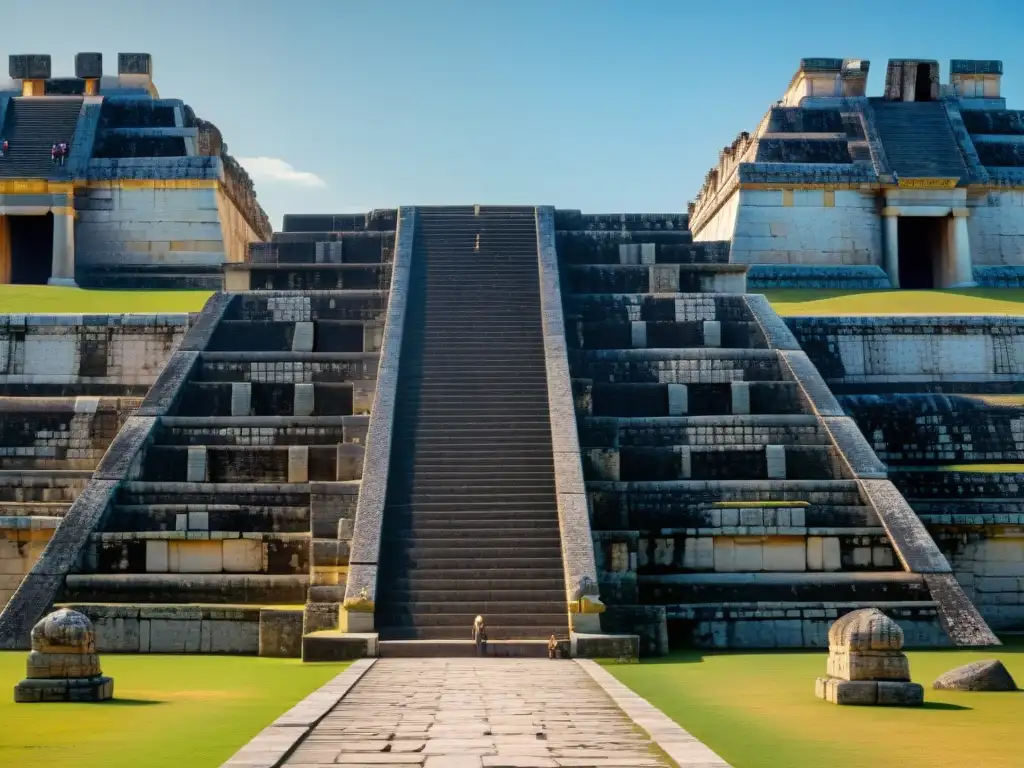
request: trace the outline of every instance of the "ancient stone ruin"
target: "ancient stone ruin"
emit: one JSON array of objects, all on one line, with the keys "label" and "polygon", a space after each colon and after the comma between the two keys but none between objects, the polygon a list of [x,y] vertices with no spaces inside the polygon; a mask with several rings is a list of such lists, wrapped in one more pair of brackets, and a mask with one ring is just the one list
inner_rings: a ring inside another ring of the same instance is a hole
[{"label": "ancient stone ruin", "polygon": [[923,704],[923,687],[911,681],[909,661],[903,652],[904,634],[898,624],[876,608],[852,611],[839,618],[829,630],[829,651],[827,677],[816,678],[815,695],[835,705],[917,706]]},{"label": "ancient stone ruin", "polygon": [[985,660],[975,662],[956,668],[945,673],[935,680],[932,687],[937,690],[976,691],[994,691],[1009,692],[1018,690],[1016,683],[1004,665],[998,660]]},{"label": "ancient stone ruin", "polygon": [[32,649],[28,657],[26,679],[15,685],[14,698],[19,703],[71,701],[75,702],[108,700],[113,697],[113,679],[102,676],[92,623],[86,616],[73,610],[62,609],[46,616],[33,627],[31,634]]},{"label": "ancient stone ruin", "polygon": [[[55,83],[47,56],[12,60],[12,85],[0,87],[0,127],[11,137],[45,123],[44,138],[74,131],[68,163],[57,167],[32,154],[0,166],[6,207],[0,228],[0,281],[30,282],[18,260],[30,203],[50,205],[61,280],[75,246],[74,277],[89,285],[225,287],[197,315],[2,316],[0,322],[0,647],[27,648],[33,624],[57,604],[91,618],[101,652],[234,653],[339,658],[364,655],[469,654],[472,618],[484,614],[494,655],[543,655],[551,633],[578,655],[660,654],[681,645],[722,648],[821,648],[839,615],[876,607],[897,624],[908,646],[997,645],[992,629],[1024,629],[1024,474],[951,469],[949,465],[1024,460],[1024,406],[985,399],[1024,394],[1024,325],[1014,318],[780,318],[753,286],[878,287],[910,282],[1013,284],[1024,254],[1017,202],[1024,184],[1004,137],[1023,133],[999,95],[999,63],[956,61],[947,87],[935,62],[895,60],[882,98],[865,96],[867,61],[808,59],[760,126],[727,148],[689,213],[589,214],[543,206],[408,206],[357,214],[284,216],[283,232],[270,233],[248,177],[231,158],[219,130],[178,101],[157,96],[147,55],[120,56],[117,77],[102,76],[102,58],[82,55],[74,81]],[[73,214],[78,245],[65,237]]]}]

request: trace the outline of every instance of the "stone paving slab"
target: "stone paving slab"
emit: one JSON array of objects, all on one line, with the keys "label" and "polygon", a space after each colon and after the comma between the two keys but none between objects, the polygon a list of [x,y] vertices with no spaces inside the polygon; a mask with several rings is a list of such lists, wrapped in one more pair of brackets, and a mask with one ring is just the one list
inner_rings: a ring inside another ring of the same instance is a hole
[{"label": "stone paving slab", "polygon": [[353,663],[342,673],[308,696],[282,715],[227,761],[221,768],[276,768],[281,765],[286,757],[320,720],[334,708],[376,661],[375,659],[363,659]]},{"label": "stone paving slab", "polygon": [[[326,765],[407,766],[433,768],[726,768],[727,764],[648,703],[636,696],[595,664],[541,659],[383,659],[371,665],[358,663],[275,722],[228,762],[224,768],[315,768]],[[325,712],[324,707],[338,691],[346,691]]]}]

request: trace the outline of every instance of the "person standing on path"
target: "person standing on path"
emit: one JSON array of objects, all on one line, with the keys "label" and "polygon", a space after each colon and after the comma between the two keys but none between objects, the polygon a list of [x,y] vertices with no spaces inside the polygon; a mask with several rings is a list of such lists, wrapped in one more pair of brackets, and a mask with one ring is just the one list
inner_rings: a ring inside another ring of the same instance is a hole
[{"label": "person standing on path", "polygon": [[473,639],[476,646],[477,656],[486,656],[487,646],[487,634],[485,624],[483,617],[478,615],[474,621],[473,628]]}]

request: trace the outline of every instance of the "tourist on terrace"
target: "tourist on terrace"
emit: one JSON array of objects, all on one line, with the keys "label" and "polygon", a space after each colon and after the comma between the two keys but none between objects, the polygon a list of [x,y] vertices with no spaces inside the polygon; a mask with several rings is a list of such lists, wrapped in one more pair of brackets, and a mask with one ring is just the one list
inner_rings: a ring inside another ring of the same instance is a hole
[{"label": "tourist on terrace", "polygon": [[487,634],[485,624],[483,617],[478,615],[475,620],[473,626],[473,639],[476,646],[477,656],[486,656],[487,646]]},{"label": "tourist on terrace", "polygon": [[554,632],[550,637],[547,644],[548,654],[548,659],[556,659],[559,645],[558,641]]}]

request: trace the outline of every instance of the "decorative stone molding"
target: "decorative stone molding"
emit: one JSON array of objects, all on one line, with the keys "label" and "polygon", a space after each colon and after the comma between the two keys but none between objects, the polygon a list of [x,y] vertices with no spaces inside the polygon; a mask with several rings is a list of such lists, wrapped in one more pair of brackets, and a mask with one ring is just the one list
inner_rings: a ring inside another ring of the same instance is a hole
[{"label": "decorative stone molding", "polygon": [[377,380],[370,416],[362,478],[354,525],[349,569],[342,614],[343,629],[352,632],[372,630],[376,599],[377,577],[383,520],[386,497],[402,342],[413,252],[416,217],[416,208],[401,207],[398,215],[390,292],[382,342]]},{"label": "decorative stone molding", "polygon": [[599,616],[606,608],[600,601],[596,566],[586,493],[583,477],[567,354],[555,238],[554,207],[538,206],[536,213],[542,317],[550,419],[563,564],[572,629],[576,632],[600,632]]}]

